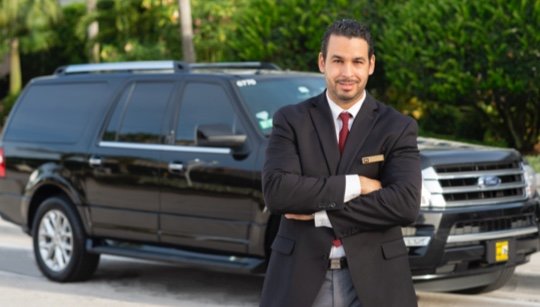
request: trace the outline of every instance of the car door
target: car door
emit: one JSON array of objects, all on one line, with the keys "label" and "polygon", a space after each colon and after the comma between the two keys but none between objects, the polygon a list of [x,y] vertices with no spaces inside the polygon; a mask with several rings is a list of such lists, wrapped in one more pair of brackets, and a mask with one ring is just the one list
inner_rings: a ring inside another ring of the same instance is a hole
[{"label": "car door", "polygon": [[108,121],[98,141],[94,145],[88,162],[91,168],[86,180],[87,201],[89,206],[93,234],[99,236],[147,241],[157,241],[159,206],[159,154],[163,139],[167,110],[175,85],[173,81],[135,80],[127,84],[122,92]]},{"label": "car door", "polygon": [[186,81],[182,90],[175,102],[176,107],[175,118],[171,127],[170,148],[162,153],[162,180],[160,230],[162,242],[191,247],[244,253],[248,252],[250,239],[255,237],[252,226],[261,209],[253,197],[258,193],[254,187],[255,165],[256,153],[253,149],[253,140],[248,134],[246,141],[241,148],[203,144],[198,140],[197,135],[203,127],[220,127],[229,131],[229,137],[246,137],[246,124],[237,105],[233,104],[232,94],[228,91],[225,83],[200,81],[195,78]]}]

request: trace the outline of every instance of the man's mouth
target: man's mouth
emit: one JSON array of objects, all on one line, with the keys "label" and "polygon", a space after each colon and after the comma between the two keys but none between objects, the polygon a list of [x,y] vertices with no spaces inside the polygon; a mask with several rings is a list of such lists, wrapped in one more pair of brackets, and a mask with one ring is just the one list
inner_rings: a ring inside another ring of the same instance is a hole
[{"label": "man's mouth", "polygon": [[338,79],[337,84],[344,89],[350,89],[357,84],[357,81],[353,80],[339,80]]},{"label": "man's mouth", "polygon": [[356,80],[348,79],[344,79],[340,80],[337,80],[337,83],[342,84],[355,84],[359,81]]}]

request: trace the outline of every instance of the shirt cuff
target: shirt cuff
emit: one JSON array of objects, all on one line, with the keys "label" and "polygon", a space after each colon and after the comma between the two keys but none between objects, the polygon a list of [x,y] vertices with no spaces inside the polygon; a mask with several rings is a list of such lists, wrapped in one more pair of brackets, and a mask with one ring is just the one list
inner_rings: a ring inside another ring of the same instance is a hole
[{"label": "shirt cuff", "polygon": [[345,203],[361,195],[361,184],[358,175],[346,175],[345,193],[344,198],[344,203]]},{"label": "shirt cuff", "polygon": [[327,227],[332,228],[332,226],[327,214],[327,212],[323,210],[324,211],[319,211],[314,213],[314,217],[315,227]]}]

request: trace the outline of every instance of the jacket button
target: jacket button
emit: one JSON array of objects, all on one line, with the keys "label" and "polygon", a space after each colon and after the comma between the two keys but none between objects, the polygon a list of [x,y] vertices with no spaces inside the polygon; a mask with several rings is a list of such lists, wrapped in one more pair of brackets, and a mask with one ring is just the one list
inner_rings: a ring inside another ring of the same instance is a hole
[{"label": "jacket button", "polygon": [[329,204],[329,207],[332,208],[336,207],[336,204],[333,202]]}]

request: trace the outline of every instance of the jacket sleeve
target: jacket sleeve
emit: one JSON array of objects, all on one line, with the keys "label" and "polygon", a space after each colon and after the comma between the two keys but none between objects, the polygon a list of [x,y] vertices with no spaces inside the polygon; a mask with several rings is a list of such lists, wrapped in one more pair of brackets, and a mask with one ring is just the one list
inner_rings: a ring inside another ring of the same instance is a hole
[{"label": "jacket sleeve", "polygon": [[329,211],[328,215],[337,237],[346,237],[364,231],[380,230],[400,225],[405,226],[415,221],[419,211],[422,179],[421,174],[420,157],[417,145],[417,124],[411,118],[402,133],[396,139],[386,155],[385,165],[380,176],[382,189],[356,198],[346,203],[343,209],[338,211]]},{"label": "jacket sleeve", "polygon": [[344,207],[345,176],[302,176],[302,168],[296,143],[300,133],[296,130],[287,118],[283,108],[273,115],[273,127],[266,153],[266,158],[262,174],[263,192],[266,205],[270,212],[274,214],[294,213],[309,214],[322,210],[338,210]]}]

